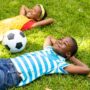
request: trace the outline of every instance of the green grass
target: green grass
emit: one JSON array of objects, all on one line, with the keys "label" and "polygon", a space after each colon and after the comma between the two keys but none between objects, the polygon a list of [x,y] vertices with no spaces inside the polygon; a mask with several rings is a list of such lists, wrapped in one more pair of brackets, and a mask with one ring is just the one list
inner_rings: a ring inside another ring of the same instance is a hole
[{"label": "green grass", "polygon": [[[0,0],[0,19],[4,19],[10,17],[18,15],[19,9],[22,4],[24,4],[28,6],[28,7],[32,7],[34,5],[39,3],[43,4],[47,11],[48,15],[48,17],[51,17],[55,19],[55,23],[49,26],[35,28],[30,31],[28,31],[24,32],[27,37],[28,41],[28,42],[25,49],[20,53],[12,54],[7,50],[6,50],[4,46],[0,45],[0,56],[1,58],[5,58],[14,57],[23,54],[23,53],[37,50],[42,49],[43,43],[46,36],[51,35],[55,36],[56,38],[60,38],[66,36],[70,36],[74,37],[77,41],[79,48],[79,49],[76,55],[82,61],[90,66],[90,0],[4,0]],[[53,90],[90,90],[90,78],[86,77],[88,76],[76,75],[61,75],[53,74],[55,75],[44,76],[34,81],[28,85],[27,85],[24,87],[14,88],[9,90],[46,90],[46,88],[49,88]]]}]

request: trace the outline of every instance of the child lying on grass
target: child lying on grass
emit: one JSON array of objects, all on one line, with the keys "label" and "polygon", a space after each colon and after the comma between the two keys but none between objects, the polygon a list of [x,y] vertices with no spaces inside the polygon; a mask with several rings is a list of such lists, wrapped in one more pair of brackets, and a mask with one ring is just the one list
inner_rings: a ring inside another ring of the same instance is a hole
[{"label": "child lying on grass", "polygon": [[[88,74],[90,72],[90,68],[85,64],[80,61],[74,56],[77,51],[77,44],[75,40],[71,37],[67,37],[59,39],[56,39],[50,36],[48,36],[45,41],[44,45],[43,46],[44,49],[39,51],[32,52],[23,54],[23,55],[14,58],[6,59],[0,59],[0,90],[5,90],[10,87],[17,86],[22,86],[27,84],[42,76],[42,75],[49,74],[59,73],[64,74],[70,74],[68,73],[75,74]],[[71,61],[73,63],[71,64],[67,63],[66,60],[66,59]]]},{"label": "child lying on grass", "polygon": [[10,18],[3,20],[0,21],[0,40],[1,38],[0,42],[2,40],[3,34],[9,30],[15,29],[19,29],[23,31],[26,30],[30,29],[34,27],[42,26],[50,24],[54,21],[53,20],[52,18],[46,19],[45,18],[47,15],[45,10],[43,6],[44,5],[38,4],[36,5],[32,8],[30,9],[27,7],[23,5],[20,9],[20,15],[19,15],[15,17]]}]

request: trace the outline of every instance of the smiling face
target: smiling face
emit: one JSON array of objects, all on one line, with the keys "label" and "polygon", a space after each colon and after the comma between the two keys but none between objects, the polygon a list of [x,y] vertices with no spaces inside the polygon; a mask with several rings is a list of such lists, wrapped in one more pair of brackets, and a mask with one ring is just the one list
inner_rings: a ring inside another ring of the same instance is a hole
[{"label": "smiling face", "polygon": [[54,45],[53,46],[54,49],[56,53],[60,54],[65,57],[67,57],[68,53],[71,57],[71,52],[73,44],[74,46],[72,39],[70,37],[66,37],[58,40],[57,39]]},{"label": "smiling face", "polygon": [[26,13],[26,17],[27,17],[31,19],[38,20],[40,19],[41,12],[42,12],[40,7],[41,6],[37,5],[35,6]]}]

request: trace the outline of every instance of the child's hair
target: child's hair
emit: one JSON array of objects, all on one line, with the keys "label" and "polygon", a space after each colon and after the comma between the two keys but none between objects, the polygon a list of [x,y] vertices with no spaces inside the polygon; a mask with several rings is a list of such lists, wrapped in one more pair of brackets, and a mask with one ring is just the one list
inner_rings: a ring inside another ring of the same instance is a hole
[{"label": "child's hair", "polygon": [[76,40],[74,38],[70,37],[73,43],[73,45],[71,49],[71,56],[72,56],[77,52],[78,48]]},{"label": "child's hair", "polygon": [[38,4],[40,7],[42,12],[40,18],[42,20],[46,18],[47,17],[47,13],[45,9],[42,4]]},{"label": "child's hair", "polygon": [[42,19],[42,20],[46,18],[47,17],[47,13],[45,9],[45,13]]}]

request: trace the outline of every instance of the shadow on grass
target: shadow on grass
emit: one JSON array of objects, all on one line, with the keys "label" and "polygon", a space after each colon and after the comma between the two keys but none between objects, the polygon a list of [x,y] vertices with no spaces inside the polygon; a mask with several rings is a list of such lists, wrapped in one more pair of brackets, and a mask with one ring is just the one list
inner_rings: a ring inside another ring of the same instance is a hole
[{"label": "shadow on grass", "polygon": [[[13,53],[9,52],[6,48],[3,48],[7,50],[4,51],[7,51],[3,54],[2,52],[1,58],[10,58],[15,57],[21,55],[25,53],[36,51],[42,49],[40,45],[35,43],[32,43],[28,42],[24,50],[20,52],[16,53]],[[5,55],[6,55],[6,56],[5,57]]]}]

